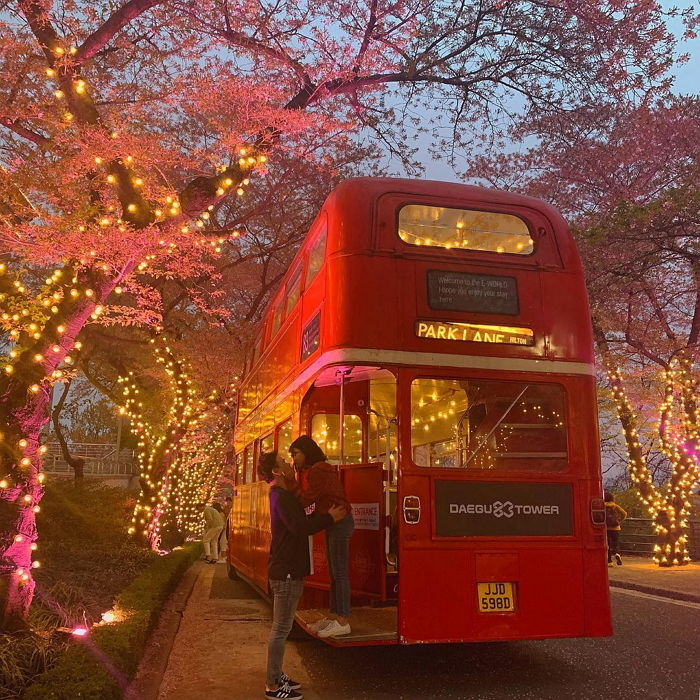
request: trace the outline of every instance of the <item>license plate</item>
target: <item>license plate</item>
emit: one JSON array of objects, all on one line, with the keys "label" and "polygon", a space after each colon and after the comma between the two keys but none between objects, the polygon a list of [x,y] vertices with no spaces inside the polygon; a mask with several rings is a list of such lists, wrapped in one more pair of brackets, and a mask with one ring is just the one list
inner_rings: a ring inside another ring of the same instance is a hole
[{"label": "license plate", "polygon": [[513,588],[513,583],[507,582],[489,582],[487,583],[477,583],[478,603],[480,612],[488,613],[509,612],[515,611],[515,600]]}]

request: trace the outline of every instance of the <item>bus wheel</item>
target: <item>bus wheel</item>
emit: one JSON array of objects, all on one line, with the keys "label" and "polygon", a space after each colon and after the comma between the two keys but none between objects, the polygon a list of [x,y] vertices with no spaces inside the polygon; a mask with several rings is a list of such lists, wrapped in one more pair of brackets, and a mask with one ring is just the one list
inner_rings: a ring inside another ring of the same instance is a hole
[{"label": "bus wheel", "polygon": [[227,571],[229,579],[234,580],[240,580],[240,578],[237,572],[233,566],[228,562],[227,563]]}]

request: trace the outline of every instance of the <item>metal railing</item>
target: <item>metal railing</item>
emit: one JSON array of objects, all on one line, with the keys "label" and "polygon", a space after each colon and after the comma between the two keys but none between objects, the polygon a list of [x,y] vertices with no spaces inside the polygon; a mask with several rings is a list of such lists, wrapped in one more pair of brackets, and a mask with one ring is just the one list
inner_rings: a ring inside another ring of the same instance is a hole
[{"label": "metal railing", "polygon": [[[68,443],[68,449],[71,455],[81,457],[84,461],[84,467],[83,471],[86,476],[99,476],[130,475],[138,473],[135,451],[131,449],[124,449],[117,451],[115,444],[82,443]],[[64,459],[57,441],[47,443],[48,450],[43,459],[43,468],[46,473],[53,474],[73,474],[73,469]]]},{"label": "metal railing", "polygon": [[[626,518],[621,525],[620,542],[620,551],[624,554],[632,554],[642,556],[652,556],[656,539],[654,534],[653,521],[649,518]],[[700,520],[693,519],[689,521],[690,531],[688,541],[688,548],[692,559],[700,559]]]}]

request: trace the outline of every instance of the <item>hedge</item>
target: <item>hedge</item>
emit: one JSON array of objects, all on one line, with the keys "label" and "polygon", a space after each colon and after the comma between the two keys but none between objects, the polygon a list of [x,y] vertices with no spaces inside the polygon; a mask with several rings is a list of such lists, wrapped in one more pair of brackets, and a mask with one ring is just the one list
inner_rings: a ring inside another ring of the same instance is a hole
[{"label": "hedge", "polygon": [[149,636],[156,623],[163,604],[186,570],[201,554],[201,543],[191,543],[158,559],[117,596],[115,606],[124,616],[123,621],[95,626],[87,637],[80,639],[62,656],[54,668],[38,677],[24,693],[23,698],[30,700],[74,700],[78,698],[93,700],[121,700],[126,685],[134,676]]}]

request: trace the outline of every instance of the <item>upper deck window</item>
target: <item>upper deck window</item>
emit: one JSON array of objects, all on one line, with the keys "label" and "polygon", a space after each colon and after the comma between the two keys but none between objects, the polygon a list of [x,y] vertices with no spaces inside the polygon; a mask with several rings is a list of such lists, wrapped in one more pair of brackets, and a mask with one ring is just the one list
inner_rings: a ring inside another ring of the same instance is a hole
[{"label": "upper deck window", "polygon": [[283,298],[278,301],[273,314],[272,330],[271,331],[273,337],[281,326],[284,318],[285,303],[285,299]]},{"label": "upper deck window", "polygon": [[399,213],[398,231],[401,239],[411,245],[526,255],[530,255],[534,250],[534,244],[526,223],[519,217],[503,213],[413,204],[402,207]]},{"label": "upper deck window", "polygon": [[301,287],[301,267],[298,267],[291,277],[286,289],[286,316],[288,316],[296,304],[300,297]]},{"label": "upper deck window", "polygon": [[311,283],[315,278],[322,266],[324,261],[327,231],[325,227],[313,244],[309,251],[308,264],[305,282],[305,288],[308,288]]}]

